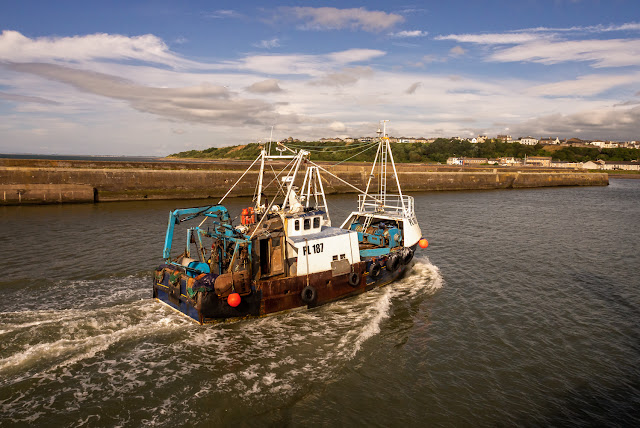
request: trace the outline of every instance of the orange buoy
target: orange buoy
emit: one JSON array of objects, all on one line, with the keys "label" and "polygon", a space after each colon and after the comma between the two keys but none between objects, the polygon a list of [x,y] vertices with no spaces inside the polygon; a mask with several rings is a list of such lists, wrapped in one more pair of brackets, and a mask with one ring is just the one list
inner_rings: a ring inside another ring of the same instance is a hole
[{"label": "orange buoy", "polygon": [[228,296],[227,300],[228,304],[232,307],[236,307],[240,304],[241,300],[241,298],[239,294],[237,293],[232,293]]},{"label": "orange buoy", "polygon": [[419,240],[419,244],[420,248],[424,249],[428,247],[429,243],[428,243],[427,239],[423,238]]}]

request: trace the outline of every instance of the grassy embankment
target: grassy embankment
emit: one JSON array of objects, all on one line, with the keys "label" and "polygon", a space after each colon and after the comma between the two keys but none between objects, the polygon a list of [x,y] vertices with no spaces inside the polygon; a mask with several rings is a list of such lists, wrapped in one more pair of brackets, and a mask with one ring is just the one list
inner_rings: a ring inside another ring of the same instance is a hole
[{"label": "grassy embankment", "polygon": [[[465,157],[484,158],[545,156],[552,157],[554,161],[581,162],[600,160],[611,161],[630,161],[640,159],[640,149],[601,149],[596,148],[551,146],[538,144],[534,146],[524,145],[517,143],[505,143],[493,140],[476,144],[464,141],[439,138],[431,144],[415,143],[391,143],[395,161],[399,163],[445,163],[448,157]],[[372,162],[375,156],[377,143],[346,143],[294,142],[287,145],[293,149],[304,149],[310,151],[314,160],[321,161],[337,161]],[[215,159],[230,159],[253,160],[259,155],[261,147],[258,143],[218,148],[213,147],[203,150],[192,150],[169,155],[176,158]]]}]

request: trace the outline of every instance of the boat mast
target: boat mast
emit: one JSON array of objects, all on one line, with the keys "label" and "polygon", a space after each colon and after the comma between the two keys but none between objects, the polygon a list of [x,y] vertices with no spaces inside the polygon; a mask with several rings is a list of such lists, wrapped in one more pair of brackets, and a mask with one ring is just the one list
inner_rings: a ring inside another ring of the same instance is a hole
[{"label": "boat mast", "polygon": [[312,196],[314,200],[313,208],[324,210],[327,218],[328,226],[331,222],[327,203],[320,173],[317,166],[307,166],[303,183],[301,190],[301,194],[304,198],[306,208],[310,207]]},{"label": "boat mast", "polygon": [[[364,193],[364,197],[362,198],[362,202],[359,208],[360,211],[363,211],[366,200],[372,179],[374,178],[374,173],[376,166],[379,154],[382,147],[379,143],[377,150],[371,170],[371,171],[368,178],[366,187]],[[378,130],[379,134],[380,130]]]},{"label": "boat mast", "polygon": [[[384,147],[381,152],[380,171],[379,192],[382,203],[383,209],[386,204],[387,174],[387,156],[389,151],[390,153],[389,139],[386,132],[386,124],[389,120],[382,120],[381,122],[383,126],[381,141]],[[377,131],[380,133],[380,130]]]},{"label": "boat mast", "polygon": [[298,171],[302,163],[302,160],[308,156],[309,152],[304,150],[300,150],[296,156],[296,160],[294,166],[289,174],[285,179],[290,182],[289,183],[282,207],[283,212],[289,201],[290,194],[291,194]]},{"label": "boat mast", "polygon": [[264,167],[265,163],[266,152],[263,147],[261,151],[261,160],[259,178],[257,194],[256,205],[256,211],[260,211],[261,205],[261,199],[263,184]]},{"label": "boat mast", "polygon": [[[390,144],[389,139],[386,135],[386,122],[385,124],[385,134],[386,142],[388,153],[390,158],[393,171],[393,174],[395,178],[398,191],[401,204],[402,204],[403,213],[406,215],[409,214],[405,203],[400,184],[395,164]],[[385,179],[385,189],[386,187],[386,177]],[[385,197],[386,199],[386,194]]]},{"label": "boat mast", "polygon": [[[387,182],[388,162],[390,159],[392,172],[395,179],[403,212],[407,214],[408,210],[404,200],[392,152],[389,138],[386,129],[386,123],[390,120],[382,120],[382,129],[377,129],[378,138],[380,143],[374,160],[363,197],[359,209],[360,211],[364,211],[367,197],[371,197],[379,204],[379,208],[384,211],[387,206]],[[371,182],[374,177],[375,170],[378,165],[379,173],[379,185],[377,198],[368,194]]]}]

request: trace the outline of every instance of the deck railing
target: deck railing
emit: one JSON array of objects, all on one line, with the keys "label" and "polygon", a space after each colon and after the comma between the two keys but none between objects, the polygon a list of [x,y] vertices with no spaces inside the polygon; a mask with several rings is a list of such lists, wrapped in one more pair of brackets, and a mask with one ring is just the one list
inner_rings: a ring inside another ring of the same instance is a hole
[{"label": "deck railing", "polygon": [[394,214],[399,214],[411,217],[414,213],[414,199],[412,196],[404,195],[403,196],[386,194],[387,195],[373,194],[366,195],[361,193],[358,197],[358,205],[361,212],[370,213],[380,213],[384,212]]}]

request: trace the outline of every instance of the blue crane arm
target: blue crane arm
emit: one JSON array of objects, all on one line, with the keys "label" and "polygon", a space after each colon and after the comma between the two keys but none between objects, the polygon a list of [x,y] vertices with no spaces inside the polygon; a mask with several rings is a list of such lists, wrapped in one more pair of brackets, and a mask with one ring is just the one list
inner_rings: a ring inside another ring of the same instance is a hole
[{"label": "blue crane arm", "polygon": [[[170,259],[170,254],[173,235],[175,225],[181,222],[190,220],[202,215],[210,217],[217,217],[222,224],[228,224],[230,218],[227,210],[224,206],[218,205],[202,207],[193,208],[179,209],[170,212],[164,247],[163,256],[164,259]],[[187,216],[182,218],[181,216]]]}]

